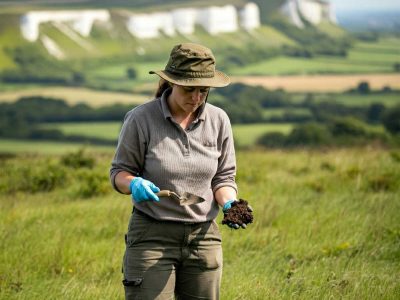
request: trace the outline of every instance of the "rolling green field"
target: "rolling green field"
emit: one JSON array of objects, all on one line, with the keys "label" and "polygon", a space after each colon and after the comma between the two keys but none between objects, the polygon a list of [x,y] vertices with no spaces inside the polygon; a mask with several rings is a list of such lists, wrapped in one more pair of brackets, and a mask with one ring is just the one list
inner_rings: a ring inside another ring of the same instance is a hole
[{"label": "rolling green field", "polygon": [[82,148],[92,149],[98,151],[102,151],[111,152],[115,149],[113,147],[107,146],[84,145],[80,143],[62,142],[46,141],[20,140],[6,139],[0,139],[0,156],[3,154],[18,153],[22,154],[27,153],[40,154],[38,155],[59,154],[57,155],[64,154],[70,152],[76,151]]},{"label": "rolling green field", "polygon": [[[367,94],[347,93],[317,93],[313,94],[312,99],[317,102],[334,102],[339,103],[350,106],[368,106],[375,103],[379,103],[384,105],[387,107],[391,107],[400,104],[400,92],[394,92],[392,93],[371,93]],[[295,103],[303,102],[307,94],[302,93],[293,93],[292,101]]]},{"label": "rolling green field", "polygon": [[[92,137],[102,138],[110,140],[117,140],[121,126],[121,122],[83,122],[81,123],[66,123],[46,124],[42,127],[49,128],[53,128],[61,130],[64,134],[71,135],[80,135]],[[257,139],[263,134],[267,132],[276,131],[288,134],[292,127],[292,124],[271,124],[267,123],[265,124],[239,124],[233,126],[233,133],[238,146],[250,146],[254,144]],[[0,151],[5,148],[10,149],[10,146],[6,143],[2,143],[0,139]]]},{"label": "rolling green field", "polygon": [[[223,240],[224,264],[221,292],[221,299],[372,299],[400,299],[400,229],[398,218],[400,207],[400,153],[381,149],[360,148],[356,149],[317,151],[239,151],[237,180],[241,197],[249,201],[254,209],[255,221],[245,230],[234,231],[220,225]],[[89,150],[86,155],[96,159],[93,169],[83,168],[74,169],[63,164],[60,156],[27,155],[1,159],[0,190],[0,299],[123,299],[121,265],[124,248],[124,236],[131,210],[130,198],[112,191],[108,179],[108,168],[113,153]],[[221,213],[217,221],[221,221]]]},{"label": "rolling green field", "polygon": [[250,146],[254,145],[257,139],[264,134],[268,132],[280,132],[285,134],[289,133],[293,126],[292,124],[282,124],[265,123],[261,124],[241,124],[233,125],[233,133],[235,141],[237,146],[242,147]]},{"label": "rolling green field", "polygon": [[324,56],[318,56],[312,59],[303,58],[285,57],[281,56],[276,58],[231,70],[231,75],[282,75],[305,74],[320,74],[335,73],[339,74],[360,73],[379,73],[394,72],[393,66],[400,61],[400,39],[388,38],[390,39],[382,39],[376,43],[357,43],[349,52],[347,57],[343,58]]},{"label": "rolling green field", "polygon": [[61,130],[64,134],[69,135],[81,135],[85,136],[101,138],[111,140],[116,140],[118,137],[120,129],[121,129],[122,121],[120,122],[88,122],[68,123],[64,123],[44,124],[43,127],[46,128],[52,128]]}]

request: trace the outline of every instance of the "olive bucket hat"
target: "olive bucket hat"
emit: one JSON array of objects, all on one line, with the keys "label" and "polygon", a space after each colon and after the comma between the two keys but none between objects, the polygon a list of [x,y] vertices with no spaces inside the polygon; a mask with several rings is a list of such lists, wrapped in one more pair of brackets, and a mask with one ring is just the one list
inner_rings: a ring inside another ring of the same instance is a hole
[{"label": "olive bucket hat", "polygon": [[226,86],[231,82],[228,76],[222,72],[215,69],[215,58],[211,50],[208,48],[198,44],[188,43],[183,43],[178,45],[177,45],[172,49],[169,60],[164,70],[156,71],[150,71],[149,74],[156,74],[169,82],[183,86],[195,86],[218,87],[222,87]]}]

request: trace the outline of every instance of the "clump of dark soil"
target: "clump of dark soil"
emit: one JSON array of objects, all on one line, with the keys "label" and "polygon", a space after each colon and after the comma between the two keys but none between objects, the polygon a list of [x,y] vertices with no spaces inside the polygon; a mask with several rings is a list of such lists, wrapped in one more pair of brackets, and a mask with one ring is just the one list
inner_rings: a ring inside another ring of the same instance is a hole
[{"label": "clump of dark soil", "polygon": [[238,199],[240,200],[238,201],[233,202],[230,209],[225,213],[224,212],[224,217],[222,221],[222,224],[237,224],[245,228],[247,224],[252,223],[253,221],[252,208],[249,206],[247,201],[242,199]]}]

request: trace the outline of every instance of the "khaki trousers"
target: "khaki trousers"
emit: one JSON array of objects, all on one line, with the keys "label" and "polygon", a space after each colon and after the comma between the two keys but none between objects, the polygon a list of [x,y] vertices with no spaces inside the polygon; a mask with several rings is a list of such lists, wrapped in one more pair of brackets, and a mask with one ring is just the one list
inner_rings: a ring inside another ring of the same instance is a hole
[{"label": "khaki trousers", "polygon": [[126,249],[123,261],[124,286],[126,299],[132,300],[175,299],[219,299],[219,293],[222,270],[222,257],[221,236],[216,221],[211,221],[199,223],[185,223],[165,221],[158,221],[145,215],[138,210],[134,210],[130,220],[126,237]]}]

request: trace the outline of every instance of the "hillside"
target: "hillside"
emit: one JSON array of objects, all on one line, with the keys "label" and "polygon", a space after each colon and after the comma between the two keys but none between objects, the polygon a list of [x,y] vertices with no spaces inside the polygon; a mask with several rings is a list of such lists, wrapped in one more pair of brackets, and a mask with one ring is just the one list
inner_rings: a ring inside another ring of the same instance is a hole
[{"label": "hillside", "polygon": [[[243,15],[248,3],[242,0],[220,1],[128,1],[86,1],[52,1],[26,1],[0,2],[0,73],[3,83],[19,83],[86,84],[90,82],[91,87],[100,87],[104,85],[99,77],[95,79],[86,71],[116,65],[124,65],[139,68],[141,62],[164,64],[165,56],[175,44],[183,42],[196,42],[205,44],[212,48],[218,58],[219,64],[226,70],[243,66],[281,55],[310,58],[316,54],[344,56],[350,44],[346,32],[334,23],[321,19],[319,25],[306,21],[307,12],[303,9],[305,25],[300,26],[293,24],[290,16],[282,13],[282,6],[286,0],[262,1],[255,1],[260,24],[250,29],[243,26]],[[211,15],[217,9],[225,9],[224,17],[229,17],[225,12],[230,9],[237,11],[238,24],[234,31],[222,31],[215,34],[210,32],[220,27],[207,26],[222,17],[218,14],[208,21],[191,20],[186,14],[182,16],[192,22],[192,29],[172,28],[172,34],[168,33],[164,23],[153,29],[150,24],[162,21],[182,8],[186,9],[185,14],[190,10],[203,11],[209,10]],[[158,31],[150,38],[137,35],[154,30]],[[248,12],[248,19],[255,19],[254,11]],[[133,33],[133,26],[139,26],[140,30]],[[141,23],[137,25],[138,20],[137,13],[142,18]],[[66,15],[76,14],[67,20]],[[103,14],[103,20],[99,19],[99,14]]]}]

